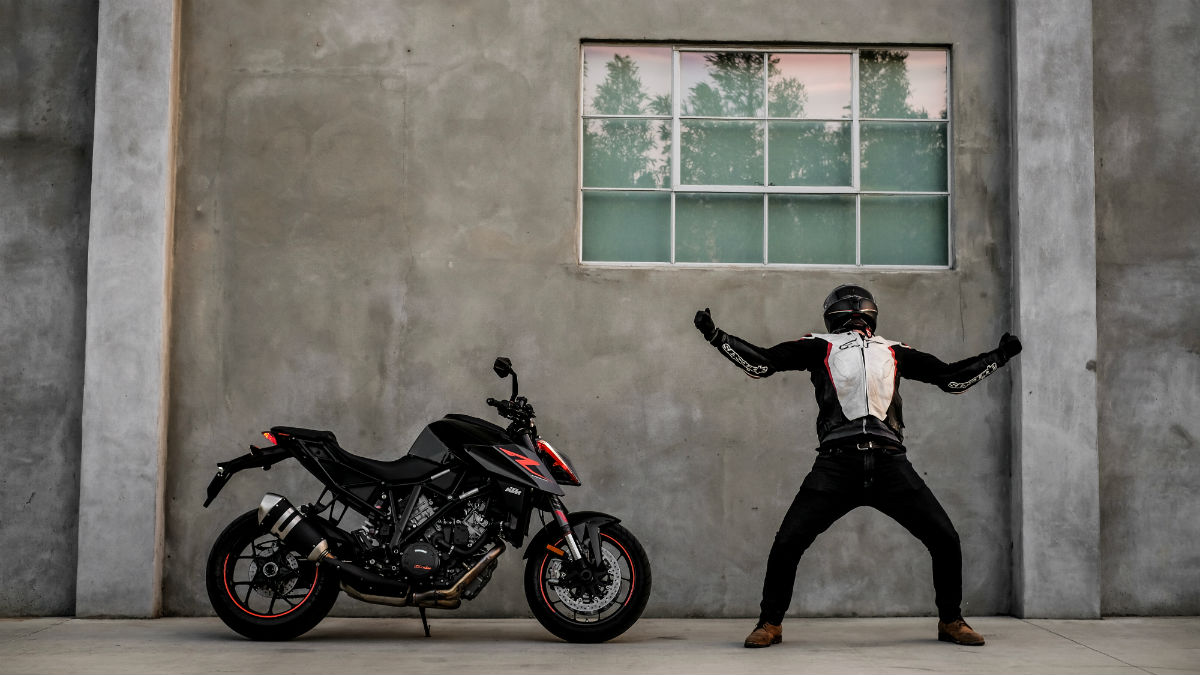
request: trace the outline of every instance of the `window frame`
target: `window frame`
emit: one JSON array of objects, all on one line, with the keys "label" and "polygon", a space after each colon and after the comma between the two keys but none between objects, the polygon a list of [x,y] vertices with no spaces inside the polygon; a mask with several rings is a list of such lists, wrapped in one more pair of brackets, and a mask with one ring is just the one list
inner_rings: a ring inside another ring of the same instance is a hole
[{"label": "window frame", "polygon": [[[579,43],[578,103],[576,260],[581,266],[617,268],[714,268],[745,269],[945,271],[955,269],[954,175],[953,52],[951,45],[864,44],[853,46],[755,46],[732,43],[705,44],[589,40]],[[946,124],[946,190],[939,191],[862,190],[861,185],[861,159],[860,62],[860,52],[877,50],[936,51],[946,54],[946,112],[944,118],[865,118],[868,123],[909,123]],[[808,122],[849,123],[851,136],[851,186],[704,185],[682,184],[680,180],[681,125],[688,120],[752,121],[764,124],[763,147],[764,177],[770,160],[768,126],[771,121],[792,120]],[[778,54],[849,54],[851,58],[851,116],[841,118],[771,118],[769,108],[769,68],[763,67],[764,98],[762,115],[757,117],[714,117],[681,114],[681,54],[687,52],[728,52]],[[589,192],[643,192],[670,195],[669,261],[592,261],[583,259],[583,217],[584,195]],[[676,260],[676,197],[681,194],[761,194],[763,199],[762,262],[685,262]],[[862,196],[933,196],[946,198],[947,249],[945,265],[868,265],[862,263]],[[658,47],[671,50],[671,115],[614,115],[586,113],[584,70],[586,47]],[[774,195],[846,195],[855,197],[855,263],[787,263],[769,262],[770,198]],[[671,122],[670,185],[663,187],[587,187],[583,184],[585,127],[595,119],[624,119]]]}]

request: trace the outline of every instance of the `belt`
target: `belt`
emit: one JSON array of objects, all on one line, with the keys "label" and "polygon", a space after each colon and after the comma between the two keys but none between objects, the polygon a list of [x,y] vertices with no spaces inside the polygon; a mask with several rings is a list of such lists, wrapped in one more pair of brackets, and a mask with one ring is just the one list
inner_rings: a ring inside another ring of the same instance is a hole
[{"label": "belt", "polygon": [[873,441],[856,441],[858,442],[847,443],[825,447],[818,448],[818,453],[823,454],[838,454],[844,452],[865,452],[873,450],[877,450],[890,454],[903,454],[906,452],[905,447]]}]

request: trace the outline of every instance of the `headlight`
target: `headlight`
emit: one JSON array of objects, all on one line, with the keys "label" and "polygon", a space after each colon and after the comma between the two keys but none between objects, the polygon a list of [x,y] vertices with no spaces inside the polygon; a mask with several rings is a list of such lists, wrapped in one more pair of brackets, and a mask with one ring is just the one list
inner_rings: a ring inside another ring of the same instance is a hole
[{"label": "headlight", "polygon": [[548,442],[538,439],[537,444],[539,451],[543,453],[549,461],[547,463],[551,474],[557,483],[566,485],[579,486],[581,482],[572,468],[569,459],[562,453],[554,449]]}]

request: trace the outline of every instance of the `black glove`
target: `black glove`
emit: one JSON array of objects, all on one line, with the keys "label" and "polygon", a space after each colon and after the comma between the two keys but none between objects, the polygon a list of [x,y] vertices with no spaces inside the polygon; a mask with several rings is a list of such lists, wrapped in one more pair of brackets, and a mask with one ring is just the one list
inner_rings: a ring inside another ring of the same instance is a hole
[{"label": "black glove", "polygon": [[694,320],[695,327],[702,333],[706,340],[711,341],[716,335],[717,330],[708,307],[701,311],[697,311]]},{"label": "black glove", "polygon": [[1019,339],[1015,336],[1006,332],[1001,338],[999,343],[998,350],[1003,356],[1006,361],[1010,360],[1022,351],[1022,345]]}]

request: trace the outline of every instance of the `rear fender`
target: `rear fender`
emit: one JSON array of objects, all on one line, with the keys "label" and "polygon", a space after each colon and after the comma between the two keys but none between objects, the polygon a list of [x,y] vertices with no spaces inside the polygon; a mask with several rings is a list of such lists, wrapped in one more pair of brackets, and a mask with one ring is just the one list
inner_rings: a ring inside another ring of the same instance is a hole
[{"label": "rear fender", "polygon": [[227,461],[218,463],[218,469],[207,489],[207,497],[203,505],[207,508],[234,474],[248,468],[261,468],[266,471],[274,464],[292,456],[290,451],[279,445],[261,449],[250,445],[250,453]]},{"label": "rear fender", "polygon": [[[577,538],[582,544],[589,526],[598,529],[606,525],[620,523],[620,519],[614,516],[600,512],[582,511],[568,514],[568,521]],[[536,552],[543,551],[550,544],[561,536],[556,524],[552,521],[536,534],[524,551],[523,558],[528,558]]]}]

